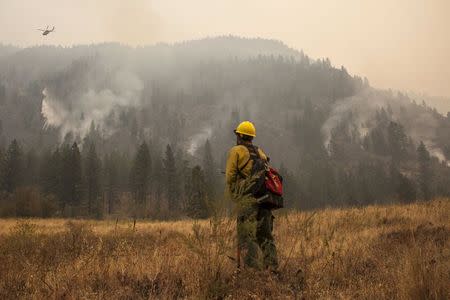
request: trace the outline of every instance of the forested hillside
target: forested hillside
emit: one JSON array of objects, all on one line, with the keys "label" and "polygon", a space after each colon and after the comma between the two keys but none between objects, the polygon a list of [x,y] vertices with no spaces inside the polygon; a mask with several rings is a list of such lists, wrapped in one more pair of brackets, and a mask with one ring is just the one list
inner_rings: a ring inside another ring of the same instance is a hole
[{"label": "forested hillside", "polygon": [[257,126],[256,144],[263,148],[284,177],[287,207],[307,209],[328,206],[362,205],[371,203],[406,202],[438,196],[450,196],[450,115],[445,116],[423,103],[417,103],[404,94],[373,89],[367,79],[350,75],[344,67],[335,68],[328,59],[313,60],[302,52],[291,49],[277,41],[220,37],[177,44],[132,48],[116,44],[105,44],[88,46],[17,48],[0,46],[0,214],[4,216],[73,216],[136,215],[155,218],[206,217],[223,201],[223,171],[227,151],[235,142],[232,130],[242,120],[251,119]]}]

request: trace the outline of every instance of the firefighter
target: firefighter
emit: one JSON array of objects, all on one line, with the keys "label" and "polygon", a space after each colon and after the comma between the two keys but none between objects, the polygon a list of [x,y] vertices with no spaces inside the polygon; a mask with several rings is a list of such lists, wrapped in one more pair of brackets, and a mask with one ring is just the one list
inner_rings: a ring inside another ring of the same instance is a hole
[{"label": "firefighter", "polygon": [[276,248],[272,234],[274,217],[270,209],[258,205],[257,200],[248,189],[252,184],[253,177],[252,176],[253,161],[250,153],[253,149],[258,152],[259,158],[267,162],[268,158],[262,150],[253,146],[252,142],[256,134],[255,126],[250,121],[244,121],[238,125],[234,131],[237,141],[236,145],[229,150],[226,168],[226,186],[232,200],[236,205],[238,218],[237,219],[238,247],[238,260],[242,254],[245,266],[257,269],[269,269],[275,272],[278,266]]}]

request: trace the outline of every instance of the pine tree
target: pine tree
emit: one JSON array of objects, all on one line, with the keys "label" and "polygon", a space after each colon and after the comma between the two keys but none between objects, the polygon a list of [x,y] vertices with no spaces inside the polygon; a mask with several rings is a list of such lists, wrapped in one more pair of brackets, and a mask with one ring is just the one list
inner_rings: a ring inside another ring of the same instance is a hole
[{"label": "pine tree", "polygon": [[176,176],[177,176],[175,161],[174,154],[170,145],[167,145],[165,153],[165,158],[163,159],[163,163],[165,179],[165,186],[166,194],[168,202],[168,207],[170,212],[173,213],[178,209],[177,204],[177,197],[178,191],[177,180]]},{"label": "pine tree", "polygon": [[424,143],[421,141],[417,149],[418,161],[419,166],[418,181],[419,189],[421,197],[425,200],[429,200],[432,196],[431,187],[431,181],[432,173],[430,164],[431,160],[430,155]]},{"label": "pine tree", "polygon": [[395,163],[396,162],[392,162],[390,166],[390,174],[389,183],[391,187],[390,191],[395,198],[400,201],[405,202],[410,202],[415,200],[416,194],[415,187],[413,183],[405,176],[401,173]]},{"label": "pine tree", "polygon": [[108,214],[112,214],[115,210],[115,206],[117,201],[117,198],[119,187],[118,160],[120,159],[118,155],[114,152],[105,157],[104,164],[104,174],[103,172],[105,190],[108,206]]},{"label": "pine tree", "polygon": [[88,215],[90,215],[95,214],[98,219],[101,215],[102,210],[99,199],[100,191],[100,161],[97,155],[94,143],[90,143],[88,147],[88,151],[85,160],[84,168],[86,193],[88,205]]},{"label": "pine tree", "polygon": [[136,206],[141,206],[145,204],[146,199],[149,187],[151,170],[151,161],[149,149],[146,143],[144,141],[140,146],[135,157],[131,171],[131,186],[135,201]]},{"label": "pine tree", "polygon": [[405,158],[406,151],[407,149],[408,139],[404,131],[403,126],[395,122],[391,121],[387,129],[387,133],[390,153],[393,159],[397,161],[401,160]]},{"label": "pine tree", "polygon": [[96,126],[94,121],[91,121],[90,127],[88,132],[84,138],[83,139],[83,145],[89,145],[88,147],[83,147],[83,152],[87,152],[86,153],[82,153],[84,157],[85,155],[86,157],[88,150],[89,152],[90,146],[90,144],[94,144],[94,145],[97,150],[98,142],[99,141],[101,141],[101,134],[99,130]]},{"label": "pine tree", "polygon": [[24,183],[29,186],[34,185],[38,183],[38,162],[39,160],[37,155],[34,149],[30,149],[27,153],[25,159],[25,163],[24,161],[26,173],[24,175]]},{"label": "pine tree", "polygon": [[24,176],[23,171],[23,157],[21,148],[16,139],[14,139],[9,146],[5,154],[3,161],[2,172],[3,176],[2,181],[3,185],[3,189],[10,193],[12,192],[23,183]]},{"label": "pine tree", "polygon": [[189,162],[182,150],[178,150],[175,155],[175,165],[176,173],[174,186],[176,187],[176,197],[175,195],[177,209],[182,210],[186,206],[187,200],[187,188],[189,184],[189,179],[191,171],[191,168],[189,168]]},{"label": "pine tree", "polygon": [[63,206],[62,199],[63,201],[62,186],[62,177],[61,179],[62,171],[62,162],[61,153],[58,147],[53,152],[47,151],[43,156],[40,166],[40,184],[44,193],[47,195],[54,195],[60,202],[61,206]]},{"label": "pine tree", "polygon": [[379,155],[383,155],[387,154],[389,149],[388,148],[384,132],[384,128],[381,126],[377,126],[371,131],[370,135],[371,141],[370,145],[371,144],[373,148],[373,152]]},{"label": "pine tree", "polygon": [[70,147],[65,145],[62,150],[62,156],[61,161],[62,161],[60,178],[61,176],[61,188],[63,207],[63,211],[67,203],[71,208],[70,214],[73,218],[76,214],[76,209],[79,209],[82,196],[82,176],[81,157],[79,149],[76,142]]},{"label": "pine tree", "polygon": [[72,181],[72,163],[71,165],[72,157],[70,147],[68,144],[63,144],[61,147],[61,168],[59,171],[60,174],[58,175],[61,179],[61,209],[64,214],[67,205],[72,205],[72,199],[71,195],[73,179]]},{"label": "pine tree", "polygon": [[205,180],[203,172],[199,166],[195,166],[192,170],[190,178],[190,181],[188,193],[188,198],[186,210],[188,216],[192,218],[204,218],[208,217],[208,213],[207,196],[205,186]]},{"label": "pine tree", "polygon": [[203,168],[205,176],[205,182],[206,192],[207,196],[210,201],[215,201],[216,195],[215,191],[216,183],[216,177],[217,179],[215,163],[213,157],[211,147],[209,140],[206,140],[203,151],[204,152],[203,161]]},{"label": "pine tree", "polygon": [[402,174],[400,174],[399,183],[398,182],[397,192],[401,200],[402,200],[406,202],[411,202],[415,200],[416,198],[416,192],[415,187],[412,181]]},{"label": "pine tree", "polygon": [[160,200],[164,194],[165,184],[164,168],[162,159],[159,151],[152,152],[152,157],[154,157],[154,163],[152,164],[151,177],[151,181],[152,195],[156,200],[154,203],[154,210],[156,215],[160,214],[161,205]]},{"label": "pine tree", "polygon": [[82,167],[80,151],[76,142],[72,144],[71,151],[71,163],[73,175],[72,176],[73,180],[72,187],[72,205],[77,208],[80,204],[82,196]]}]

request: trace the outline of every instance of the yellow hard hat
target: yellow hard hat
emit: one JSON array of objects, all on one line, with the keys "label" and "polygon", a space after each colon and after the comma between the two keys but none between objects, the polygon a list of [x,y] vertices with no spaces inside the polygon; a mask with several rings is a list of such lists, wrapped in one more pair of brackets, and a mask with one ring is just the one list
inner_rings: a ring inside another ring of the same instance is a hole
[{"label": "yellow hard hat", "polygon": [[249,136],[256,137],[256,131],[255,127],[252,123],[248,121],[243,121],[245,122],[240,123],[235,130],[235,133],[237,133]]}]

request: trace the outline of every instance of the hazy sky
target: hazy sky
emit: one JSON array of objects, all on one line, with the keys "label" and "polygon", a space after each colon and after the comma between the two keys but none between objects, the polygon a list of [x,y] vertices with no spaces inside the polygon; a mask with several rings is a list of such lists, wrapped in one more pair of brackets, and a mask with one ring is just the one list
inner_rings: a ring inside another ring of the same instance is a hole
[{"label": "hazy sky", "polygon": [[[450,97],[450,0],[236,0],[66,0],[0,0],[0,42],[24,46],[40,44],[56,44],[67,45],[113,41],[135,45],[168,42],[228,34],[250,37],[278,38],[293,48],[302,49],[313,58],[329,57],[335,66],[345,65],[350,73],[368,77],[373,86],[409,90]],[[46,37],[41,36],[36,29],[48,25],[56,25],[56,32]]]}]

